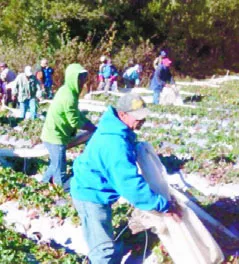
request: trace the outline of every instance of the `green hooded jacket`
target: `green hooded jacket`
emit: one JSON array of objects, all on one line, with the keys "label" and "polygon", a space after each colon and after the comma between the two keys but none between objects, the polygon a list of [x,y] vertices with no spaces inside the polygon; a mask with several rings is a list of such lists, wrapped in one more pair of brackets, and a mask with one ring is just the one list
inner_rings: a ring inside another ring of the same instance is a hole
[{"label": "green hooded jacket", "polygon": [[80,64],[75,63],[70,65],[66,68],[65,75],[65,80],[64,85],[60,87],[55,96],[48,110],[45,122],[43,128],[41,138],[43,142],[47,142],[53,144],[61,144],[65,145],[69,143],[71,137],[75,135],[77,128],[81,128],[85,123],[89,121],[81,114],[78,108],[78,98],[82,87],[79,87],[78,82],[78,78],[79,74],[87,72]]}]

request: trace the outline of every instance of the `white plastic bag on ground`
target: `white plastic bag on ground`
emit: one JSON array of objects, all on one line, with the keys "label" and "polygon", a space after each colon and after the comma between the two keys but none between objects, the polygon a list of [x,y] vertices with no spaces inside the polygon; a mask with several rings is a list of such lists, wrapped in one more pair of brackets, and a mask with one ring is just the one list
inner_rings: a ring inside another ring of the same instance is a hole
[{"label": "white plastic bag on ground", "polygon": [[162,91],[160,95],[160,99],[159,104],[164,105],[183,105],[183,102],[179,93],[179,88],[177,86],[173,85],[169,86],[165,86]]},{"label": "white plastic bag on ground", "polygon": [[[141,222],[146,228],[153,227],[162,242],[167,249],[175,264],[220,264],[224,259],[223,253],[214,239],[193,211],[183,203],[177,200],[182,209],[182,218],[180,222],[178,222],[171,217],[164,214],[154,214],[150,212],[143,212],[144,216],[141,218]],[[165,180],[166,171],[159,159],[152,146],[149,143],[143,142],[138,144],[137,149],[137,160],[144,177],[154,191],[162,195],[169,196],[169,190],[166,178]]]}]

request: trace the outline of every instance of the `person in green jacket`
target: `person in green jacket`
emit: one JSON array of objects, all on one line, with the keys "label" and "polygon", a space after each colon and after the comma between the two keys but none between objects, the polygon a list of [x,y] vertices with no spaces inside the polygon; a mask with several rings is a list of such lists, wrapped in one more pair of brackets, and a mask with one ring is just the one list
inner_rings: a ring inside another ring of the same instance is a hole
[{"label": "person in green jacket", "polygon": [[42,179],[43,182],[48,182],[52,180],[54,184],[61,186],[66,182],[66,149],[83,142],[72,141],[73,138],[78,128],[88,131],[84,140],[85,141],[89,138],[96,128],[91,122],[82,115],[78,108],[78,101],[79,95],[89,73],[78,63],[73,63],[66,68],[64,85],[59,88],[49,108],[43,128],[41,138],[49,153],[50,160],[50,164]]}]

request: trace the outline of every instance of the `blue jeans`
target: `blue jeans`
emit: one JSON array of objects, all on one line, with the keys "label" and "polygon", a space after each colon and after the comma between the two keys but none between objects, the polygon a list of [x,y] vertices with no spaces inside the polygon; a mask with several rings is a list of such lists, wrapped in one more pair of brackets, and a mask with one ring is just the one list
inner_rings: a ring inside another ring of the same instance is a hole
[{"label": "blue jeans", "polygon": [[37,116],[37,108],[36,99],[34,98],[30,98],[32,99],[27,99],[22,102],[19,103],[20,107],[20,118],[23,118],[24,119],[26,115],[26,113],[29,107],[30,109],[31,119],[34,120]]},{"label": "blue jeans", "polygon": [[53,178],[53,182],[61,187],[66,180],[66,145],[62,145],[47,143],[49,142],[44,142],[44,144],[47,149],[49,153],[50,163],[48,168],[43,177],[42,182],[49,182],[51,178]]},{"label": "blue jeans", "polygon": [[76,209],[81,220],[83,230],[83,234],[89,248],[89,258],[91,264],[117,264],[121,262],[121,253],[119,249],[115,244],[113,240],[112,214],[111,205],[98,204],[90,202],[77,200],[73,199],[73,203]]},{"label": "blue jeans", "polygon": [[161,91],[162,90],[153,90],[153,104],[159,104],[159,99]]},{"label": "blue jeans", "polygon": [[44,86],[46,95],[46,98],[50,99],[54,98],[53,97],[52,87],[50,86]]}]

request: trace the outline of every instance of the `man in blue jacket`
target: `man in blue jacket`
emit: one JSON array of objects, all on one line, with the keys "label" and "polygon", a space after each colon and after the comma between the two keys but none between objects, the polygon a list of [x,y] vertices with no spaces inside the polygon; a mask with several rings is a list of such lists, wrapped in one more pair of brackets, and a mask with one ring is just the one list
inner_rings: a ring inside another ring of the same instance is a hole
[{"label": "man in blue jacket", "polygon": [[156,210],[162,212],[167,212],[169,208],[169,203],[164,197],[153,192],[150,188],[148,184],[138,172],[136,161],[135,147],[137,142],[136,135],[133,130],[140,129],[150,111],[146,107],[145,103],[139,95],[131,94],[127,94],[119,99],[116,109],[109,105],[108,110],[104,113],[99,123],[96,131],[88,143],[83,154],[76,158],[73,167],[74,175],[71,181],[71,195],[75,206],[81,219],[84,235],[90,249],[89,256],[91,263],[95,264],[108,263],[120,263],[120,257],[113,242],[112,217],[111,205],[118,200],[121,196],[128,200],[132,205],[142,210]]},{"label": "man in blue jacket", "polygon": [[162,63],[158,65],[157,69],[154,72],[153,77],[150,83],[150,89],[154,90],[153,91],[153,103],[155,104],[159,104],[159,100],[160,94],[164,86],[168,85],[168,83],[173,84],[175,83],[172,75],[170,71],[170,68],[172,61],[167,58],[162,59]]}]

